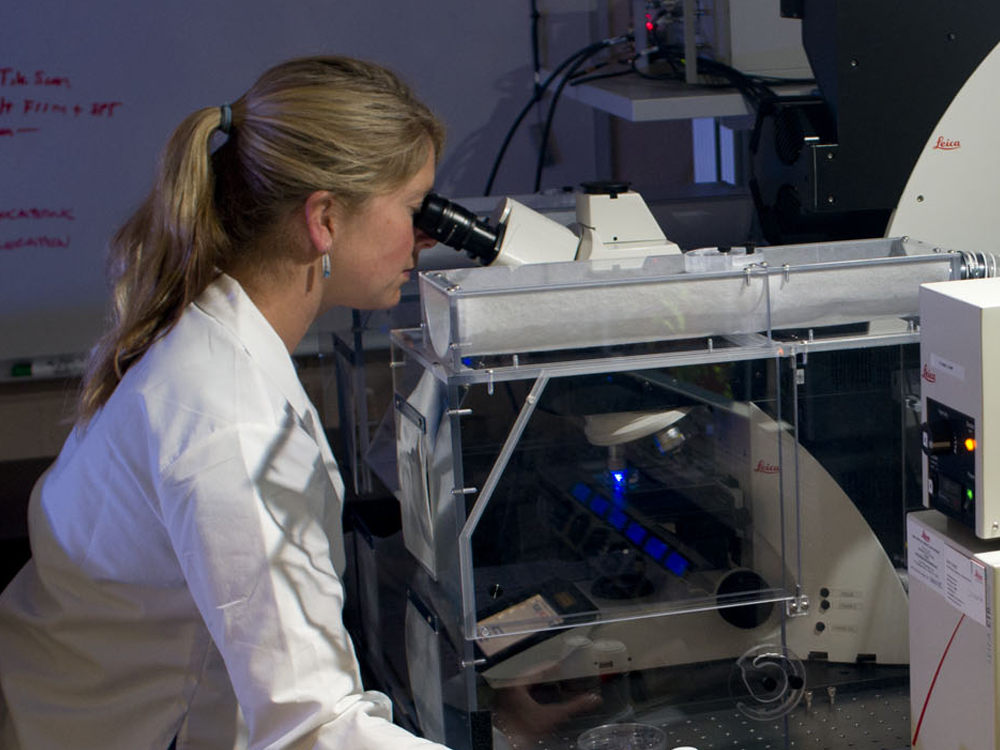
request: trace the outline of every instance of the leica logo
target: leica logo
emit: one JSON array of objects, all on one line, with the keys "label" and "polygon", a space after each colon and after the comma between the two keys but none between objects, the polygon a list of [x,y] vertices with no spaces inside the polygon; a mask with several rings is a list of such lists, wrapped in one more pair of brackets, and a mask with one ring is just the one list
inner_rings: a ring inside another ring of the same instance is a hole
[{"label": "leica logo", "polygon": [[954,150],[961,147],[960,141],[954,141],[947,139],[943,136],[939,136],[933,148],[937,150]]},{"label": "leica logo", "polygon": [[780,470],[778,466],[759,460],[759,461],[754,471],[758,473],[773,474],[778,474]]},{"label": "leica logo", "polygon": [[921,375],[922,378],[929,383],[936,383],[936,376],[934,372],[929,368],[927,364],[924,364]]}]

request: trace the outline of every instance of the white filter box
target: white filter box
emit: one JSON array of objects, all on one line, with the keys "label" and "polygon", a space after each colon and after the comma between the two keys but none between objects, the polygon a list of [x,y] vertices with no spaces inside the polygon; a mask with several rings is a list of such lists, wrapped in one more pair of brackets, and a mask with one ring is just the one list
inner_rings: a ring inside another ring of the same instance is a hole
[{"label": "white filter box", "polygon": [[978,539],[968,527],[932,509],[909,514],[907,522],[907,546],[909,577],[910,612],[909,621],[911,721],[911,742],[914,750],[999,750],[997,701],[998,697],[997,636],[994,622],[997,600],[997,570],[1000,565],[1000,542]]},{"label": "white filter box", "polygon": [[919,291],[921,370],[921,394],[923,431],[925,504],[969,525],[980,538],[1000,539],[1000,430],[1000,277],[923,284]]}]

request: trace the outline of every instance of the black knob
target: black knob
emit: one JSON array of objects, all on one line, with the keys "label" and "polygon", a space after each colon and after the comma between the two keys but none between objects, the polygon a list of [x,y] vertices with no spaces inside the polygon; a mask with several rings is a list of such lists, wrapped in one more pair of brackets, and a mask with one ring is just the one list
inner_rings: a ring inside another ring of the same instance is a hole
[{"label": "black knob", "polygon": [[616,198],[620,194],[628,192],[630,183],[626,182],[612,181],[590,181],[581,183],[585,194],[608,195],[612,198]]}]

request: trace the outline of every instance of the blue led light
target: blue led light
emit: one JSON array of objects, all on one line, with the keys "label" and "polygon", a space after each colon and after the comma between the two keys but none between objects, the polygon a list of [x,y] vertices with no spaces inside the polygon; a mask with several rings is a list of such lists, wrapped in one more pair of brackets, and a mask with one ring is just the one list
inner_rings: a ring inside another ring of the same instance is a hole
[{"label": "blue led light", "polygon": [[580,502],[586,503],[589,499],[592,493],[590,488],[584,483],[580,482],[575,485],[571,490],[571,495]]},{"label": "blue led light", "polygon": [[651,536],[646,542],[643,548],[645,552],[655,560],[659,560],[667,550],[667,544],[658,538],[653,536]]},{"label": "blue led light", "polygon": [[608,499],[600,495],[594,495],[590,502],[590,509],[597,515],[603,517],[607,512],[611,504]]},{"label": "blue led light", "polygon": [[608,515],[607,520],[613,527],[620,531],[624,528],[628,520],[627,515],[617,507],[614,507]]},{"label": "blue led light", "polygon": [[665,566],[672,572],[679,576],[683,575],[687,570],[689,566],[689,563],[686,559],[676,552],[672,552],[664,561]]},{"label": "blue led light", "polygon": [[627,538],[637,545],[639,545],[647,535],[646,529],[639,524],[633,521],[628,526],[625,533]]}]

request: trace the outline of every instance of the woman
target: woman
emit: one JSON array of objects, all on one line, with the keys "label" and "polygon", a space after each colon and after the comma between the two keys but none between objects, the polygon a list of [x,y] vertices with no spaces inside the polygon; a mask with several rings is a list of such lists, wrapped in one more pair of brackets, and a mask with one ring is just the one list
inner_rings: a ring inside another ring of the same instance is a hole
[{"label": "woman", "polygon": [[[116,313],[115,325],[95,349],[81,396],[78,423],[54,465],[34,489],[29,512],[33,558],[0,599],[0,677],[8,712],[0,737],[3,748],[129,750],[179,748],[395,748],[435,746],[392,725],[386,696],[363,691],[353,650],[342,623],[344,553],[340,519],[343,485],[317,416],[297,377],[290,355],[315,318],[335,304],[374,309],[394,305],[420,250],[434,243],[413,229],[412,217],[431,188],[443,137],[441,125],[392,74],[376,66],[344,58],[309,58],[275,66],[234,104],[198,111],[181,123],[165,149],[153,192],[112,242]],[[210,154],[220,129],[227,140]]]}]

